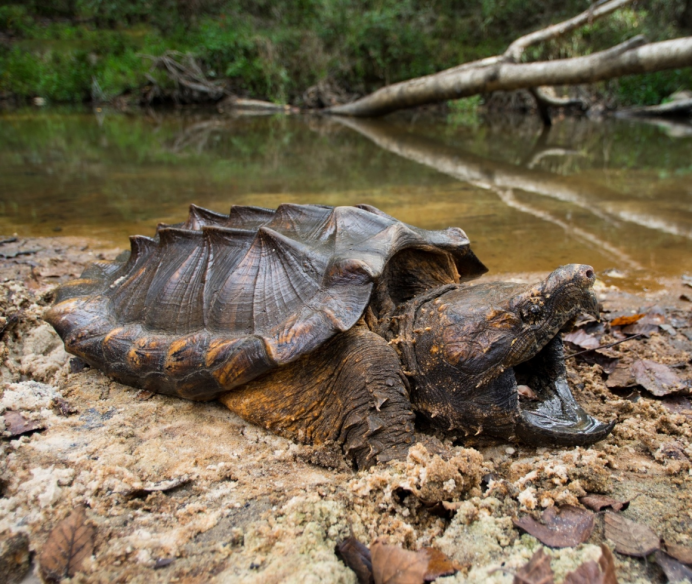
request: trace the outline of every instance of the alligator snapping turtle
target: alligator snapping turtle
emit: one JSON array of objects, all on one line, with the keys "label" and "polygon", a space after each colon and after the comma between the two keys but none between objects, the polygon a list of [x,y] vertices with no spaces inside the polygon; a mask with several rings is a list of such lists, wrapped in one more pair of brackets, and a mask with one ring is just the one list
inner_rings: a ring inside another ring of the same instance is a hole
[{"label": "alligator snapping turtle", "polygon": [[[469,247],[469,240],[460,228],[428,231],[406,225],[371,206],[342,207],[284,204],[273,210],[235,205],[227,216],[192,206],[186,223],[174,226],[159,225],[156,238],[132,236],[130,254],[113,262],[95,262],[79,278],[59,288],[46,317],[65,342],[66,350],[124,384],[195,400],[218,399],[243,418],[285,436],[305,442],[337,441],[360,467],[404,456],[413,440],[414,410],[444,429],[493,435],[538,444],[587,444],[605,437],[613,427],[591,418],[576,403],[567,385],[560,329],[580,312],[596,310],[593,268],[583,265],[562,266],[536,286],[507,283],[461,284],[487,271]],[[519,385],[530,386],[531,400],[521,398]]]}]

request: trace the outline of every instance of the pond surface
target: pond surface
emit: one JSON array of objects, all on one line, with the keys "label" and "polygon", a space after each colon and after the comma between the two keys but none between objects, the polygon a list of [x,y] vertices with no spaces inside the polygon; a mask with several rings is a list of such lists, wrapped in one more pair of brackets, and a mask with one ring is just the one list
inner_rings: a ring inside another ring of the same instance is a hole
[{"label": "pond surface", "polygon": [[623,121],[558,120],[547,133],[531,118],[477,122],[453,118],[382,121],[333,120],[314,116],[226,117],[210,113],[163,113],[130,115],[103,111],[21,110],[0,115],[0,234],[89,236],[125,248],[128,234],[152,235],[157,223],[183,221],[190,202],[224,213],[234,204],[274,207],[284,202],[341,205],[369,203],[408,223],[430,229],[458,225],[467,232],[478,255],[494,273],[551,270],[562,263],[591,263],[600,273],[613,268],[627,276],[616,283],[634,288],[653,285],[657,277],[692,272],[692,126]]}]

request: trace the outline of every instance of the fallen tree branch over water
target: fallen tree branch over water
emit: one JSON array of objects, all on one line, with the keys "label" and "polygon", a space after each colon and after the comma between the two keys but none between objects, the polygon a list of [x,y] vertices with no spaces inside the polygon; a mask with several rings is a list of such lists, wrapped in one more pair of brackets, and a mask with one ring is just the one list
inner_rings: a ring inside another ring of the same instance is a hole
[{"label": "fallen tree branch over water", "polygon": [[[585,56],[549,61],[517,63],[528,47],[563,35],[629,4],[633,0],[605,0],[597,3],[583,13],[571,19],[519,38],[501,55],[465,64],[434,74],[386,86],[354,102],[327,108],[326,113],[359,117],[380,116],[401,109],[467,97],[478,94],[501,90],[510,90],[589,83],[622,76],[692,66],[692,36],[649,44],[644,37],[638,36],[612,48]],[[539,106],[545,107],[547,102],[539,92],[538,99]]]}]

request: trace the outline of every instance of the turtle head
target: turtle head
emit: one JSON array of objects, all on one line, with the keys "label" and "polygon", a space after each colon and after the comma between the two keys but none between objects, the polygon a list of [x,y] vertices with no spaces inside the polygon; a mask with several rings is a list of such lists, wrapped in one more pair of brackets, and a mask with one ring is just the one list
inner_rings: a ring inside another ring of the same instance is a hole
[{"label": "turtle head", "polygon": [[558,268],[539,284],[491,283],[455,288],[422,305],[417,312],[414,326],[416,363],[414,404],[434,421],[450,429],[480,431],[537,444],[587,444],[606,437],[613,425],[603,424],[586,413],[575,401],[568,386],[560,331],[573,318],[584,311],[598,316],[597,302],[592,289],[595,278],[591,266],[573,264]]}]

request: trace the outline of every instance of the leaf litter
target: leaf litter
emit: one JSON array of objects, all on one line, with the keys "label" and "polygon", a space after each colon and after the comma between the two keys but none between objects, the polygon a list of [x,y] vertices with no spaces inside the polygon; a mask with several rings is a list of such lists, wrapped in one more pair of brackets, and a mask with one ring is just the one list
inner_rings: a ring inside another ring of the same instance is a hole
[{"label": "leaf litter", "polygon": [[628,519],[618,514],[611,512],[606,512],[605,517],[605,537],[615,544],[615,550],[619,553],[630,556],[639,557],[644,557],[660,549],[660,538],[651,528],[647,526]]},{"label": "leaf litter", "polygon": [[356,574],[359,584],[421,584],[434,581],[440,577],[452,575],[463,568],[459,564],[437,549],[425,547],[415,552],[404,549],[400,546],[388,545],[379,540],[374,540],[369,548],[352,535],[336,545],[337,552],[346,565],[350,567]]},{"label": "leaf litter", "polygon": [[557,548],[566,547],[573,547],[588,540],[594,528],[594,514],[584,509],[569,505],[560,508],[550,507],[544,510],[539,521],[529,515],[513,519],[514,525],[522,529],[546,545]]}]

